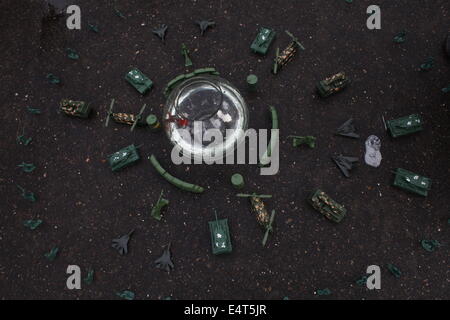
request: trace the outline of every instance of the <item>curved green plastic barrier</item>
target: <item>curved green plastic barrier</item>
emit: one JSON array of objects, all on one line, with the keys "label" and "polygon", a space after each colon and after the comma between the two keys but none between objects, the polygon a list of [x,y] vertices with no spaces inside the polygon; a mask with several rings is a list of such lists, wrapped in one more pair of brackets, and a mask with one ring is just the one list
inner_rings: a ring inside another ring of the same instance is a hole
[{"label": "curved green plastic barrier", "polygon": [[204,188],[200,186],[189,183],[181,180],[173,176],[169,173],[163,168],[153,154],[149,158],[150,161],[154,167],[158,172],[160,174],[169,182],[175,186],[183,190],[195,193],[202,193],[204,190]]}]

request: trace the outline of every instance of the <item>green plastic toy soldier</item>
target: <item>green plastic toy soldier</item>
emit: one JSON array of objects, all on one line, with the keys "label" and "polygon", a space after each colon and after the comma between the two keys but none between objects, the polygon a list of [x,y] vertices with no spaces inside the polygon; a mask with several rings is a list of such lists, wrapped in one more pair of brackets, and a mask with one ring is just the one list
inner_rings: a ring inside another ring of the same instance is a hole
[{"label": "green plastic toy soldier", "polygon": [[187,67],[192,66],[192,62],[189,56],[189,51],[183,42],[181,49],[181,53],[184,57],[185,59],[185,67]]},{"label": "green plastic toy soldier", "polygon": [[151,216],[158,220],[158,221],[161,220],[162,216],[161,213],[162,209],[168,205],[169,204],[169,200],[163,198],[163,191],[161,191],[161,193],[158,199],[158,200],[154,206],[151,211]]},{"label": "green plastic toy soldier", "polygon": [[315,144],[316,138],[313,136],[299,136],[291,135],[287,137],[289,138],[293,138],[293,146],[296,147],[301,146],[299,145],[305,144],[309,146],[309,148],[315,148]]},{"label": "green plastic toy soldier", "polygon": [[434,58],[432,57],[428,57],[426,61],[422,64],[420,66],[420,70],[423,71],[428,71],[432,69],[434,65]]},{"label": "green plastic toy soldier", "polygon": [[393,41],[396,43],[401,44],[399,43],[404,43],[406,40],[406,31],[401,31],[400,33],[395,36]]}]

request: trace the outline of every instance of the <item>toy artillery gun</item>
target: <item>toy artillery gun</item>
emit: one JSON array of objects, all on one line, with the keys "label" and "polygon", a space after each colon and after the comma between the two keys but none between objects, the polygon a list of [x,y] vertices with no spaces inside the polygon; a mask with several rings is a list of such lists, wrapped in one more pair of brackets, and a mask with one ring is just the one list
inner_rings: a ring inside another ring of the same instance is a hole
[{"label": "toy artillery gun", "polygon": [[408,116],[400,118],[386,121],[386,125],[391,134],[394,138],[405,135],[411,134],[423,130],[422,120],[418,114],[413,114]]},{"label": "toy artillery gun", "polygon": [[258,53],[264,55],[266,54],[270,45],[274,39],[276,35],[276,33],[274,30],[262,27],[259,32],[255,39],[251,45],[251,47],[250,47],[253,52]]},{"label": "toy artillery gun", "polygon": [[324,215],[328,219],[338,223],[345,217],[347,211],[344,207],[336,202],[332,199],[324,192],[318,189],[314,192],[308,200],[313,207],[315,209]]},{"label": "toy artillery gun", "polygon": [[340,72],[323,80],[318,83],[317,88],[317,89],[321,97],[324,98],[328,97],[333,94],[337,93],[343,90],[350,82],[350,81],[346,76],[344,72]]},{"label": "toy artillery gun", "polygon": [[279,48],[277,48],[273,68],[272,70],[273,74],[277,74],[278,71],[290,61],[291,61],[298,49],[299,47],[303,50],[306,50],[305,49],[301,43],[299,42],[297,38],[293,36],[290,32],[286,30],[286,34],[292,38],[292,40],[288,46],[279,54]]},{"label": "toy artillery gun", "polygon": [[60,108],[62,112],[69,116],[77,117],[82,118],[88,118],[90,114],[91,110],[91,109],[88,104],[87,104],[83,101],[75,101],[68,99],[62,99],[60,103]]},{"label": "toy artillery gun", "polygon": [[427,196],[428,192],[431,188],[431,179],[418,175],[414,173],[401,168],[397,168],[395,172],[395,178],[393,184],[395,186],[408,191],[418,194],[422,196]]},{"label": "toy artillery gun", "polygon": [[125,79],[127,81],[138,91],[143,95],[152,88],[153,84],[153,82],[139,70],[136,68],[131,70],[126,74]]},{"label": "toy artillery gun", "polygon": [[143,120],[142,119],[142,115],[146,107],[146,104],[144,104],[140,111],[137,115],[125,113],[114,113],[113,111],[113,107],[116,99],[112,99],[110,106],[110,107],[107,113],[107,117],[105,123],[105,127],[107,127],[109,123],[109,119],[111,118],[117,123],[126,124],[131,126],[130,132],[131,131],[133,131],[136,126],[137,125],[141,126],[145,126],[148,124]]},{"label": "toy artillery gun", "polygon": [[224,253],[228,253],[232,252],[232,248],[231,241],[228,224],[227,219],[218,220],[216,211],[215,214],[215,221],[208,222],[210,230],[211,235],[212,249],[213,254],[216,255]]},{"label": "toy artillery gun", "polygon": [[275,215],[275,211],[274,209],[269,217],[269,215],[266,208],[264,202],[263,204],[262,198],[271,198],[271,195],[258,195],[254,193],[252,194],[243,194],[241,193],[236,195],[239,197],[250,197],[251,207],[252,211],[255,213],[257,221],[265,230],[265,234],[262,243],[263,246],[265,246],[270,232],[273,232],[273,223]]},{"label": "toy artillery gun", "polygon": [[113,171],[117,171],[122,169],[133,164],[140,159],[139,155],[137,151],[138,146],[137,148],[134,144],[131,145],[126,147],[108,156],[108,162],[112,170]]}]

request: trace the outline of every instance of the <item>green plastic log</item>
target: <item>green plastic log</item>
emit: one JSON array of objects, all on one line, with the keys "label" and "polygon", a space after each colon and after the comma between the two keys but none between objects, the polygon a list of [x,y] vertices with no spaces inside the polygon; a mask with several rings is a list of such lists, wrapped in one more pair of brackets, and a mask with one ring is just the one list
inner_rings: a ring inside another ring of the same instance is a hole
[{"label": "green plastic log", "polygon": [[159,174],[160,174],[169,182],[175,186],[183,190],[195,193],[202,193],[204,190],[204,188],[200,186],[185,182],[173,176],[169,173],[163,168],[153,154],[149,158],[150,161]]},{"label": "green plastic log", "polygon": [[[260,160],[260,165],[264,166],[268,165],[271,161],[267,158],[270,157],[275,144],[276,143],[278,142],[279,138],[278,139],[279,135],[277,130],[277,133],[276,133],[272,135],[265,153],[263,155]],[[276,110],[275,107],[271,106],[270,107],[272,122],[272,129],[279,129],[278,115]]]}]

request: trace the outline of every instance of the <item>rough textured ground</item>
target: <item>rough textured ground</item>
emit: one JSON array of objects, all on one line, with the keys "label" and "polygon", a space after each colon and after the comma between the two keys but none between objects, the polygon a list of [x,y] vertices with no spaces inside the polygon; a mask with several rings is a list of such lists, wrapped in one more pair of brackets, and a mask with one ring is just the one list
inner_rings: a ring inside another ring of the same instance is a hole
[{"label": "rough textured ground", "polygon": [[[382,30],[370,31],[366,28],[366,9],[370,1],[269,1],[117,1],[116,7],[127,17],[123,20],[114,14],[112,1],[75,1],[82,9],[82,31],[67,31],[64,20],[42,25],[37,1],[7,1],[0,3],[1,138],[0,169],[0,299],[115,299],[115,292],[127,289],[134,291],[137,299],[159,299],[170,296],[176,299],[283,299],[317,299],[313,291],[329,287],[332,299],[446,299],[450,298],[449,274],[449,120],[448,116],[449,96],[439,90],[449,83],[450,62],[443,54],[442,43],[450,24],[450,3],[445,0],[378,0],[382,10]],[[102,126],[110,99],[115,97],[117,110],[136,112],[144,102],[159,116],[165,99],[161,92],[168,80],[185,71],[180,53],[181,42],[190,48],[194,67],[215,66],[222,75],[241,89],[250,107],[250,128],[270,127],[268,105],[277,106],[281,125],[281,168],[277,176],[260,176],[257,166],[173,166],[170,160],[170,145],[162,133],[154,134],[142,128],[130,134],[129,128],[112,123],[107,129]],[[260,246],[262,235],[246,199],[237,198],[228,180],[235,171],[245,175],[246,191],[274,194],[267,206],[278,210],[276,231],[265,249]],[[328,221],[304,202],[308,193],[318,186],[348,208],[348,216],[339,226]],[[212,256],[207,222],[213,218],[213,209],[229,220],[234,251],[228,256]],[[431,193],[427,199],[391,187],[393,169],[401,167],[434,179]],[[388,119],[419,112],[425,122],[425,131],[405,138],[391,139],[383,129],[381,115]],[[299,37],[307,49],[275,77],[270,72],[275,47],[283,48],[289,43],[285,28]],[[104,157],[130,143],[143,144],[140,163],[121,172],[111,173]],[[176,189],[160,177],[145,158],[153,152],[172,174],[206,187],[204,195],[194,195]],[[314,91],[317,81],[343,69],[353,81],[348,90],[327,100],[319,100]],[[354,284],[371,264],[383,266],[392,262],[404,272],[399,280],[382,268],[382,290],[369,291]],[[89,101],[96,112],[90,120],[71,119],[57,112],[59,100],[65,97]],[[79,264],[85,277],[88,267],[95,268],[95,282],[77,291],[65,289],[66,270],[68,264]],[[279,35],[265,59],[248,50],[260,26],[274,27]],[[156,87],[143,98],[122,79],[134,65],[150,76]],[[372,133],[382,138],[382,165],[376,169],[363,164],[364,139]],[[344,178],[329,158],[334,152],[359,157],[362,161],[349,179]],[[153,262],[171,240],[175,269],[170,275],[154,268]],[[355,119],[361,139],[355,140],[333,136],[334,129],[351,116]],[[110,240],[136,227],[128,255],[121,256],[111,248]],[[148,215],[162,188],[171,203],[161,223]],[[317,149],[293,149],[288,134],[317,136]],[[193,19],[212,18],[218,24],[201,38]],[[249,72],[260,76],[259,92],[249,96],[244,81]],[[437,239],[444,245],[432,254],[420,248],[420,239]],[[170,25],[164,45],[150,31],[161,22]],[[34,204],[21,198],[16,183],[35,192],[39,200]],[[22,227],[24,219],[41,218],[45,221],[35,232]],[[421,73],[416,69],[431,55],[437,61],[432,71]],[[23,161],[35,163],[37,169],[28,175],[15,166]],[[393,36],[405,28],[409,35],[404,45],[393,44]],[[53,263],[42,256],[55,245],[62,251]],[[29,146],[17,145],[15,139],[23,131],[34,140]],[[50,85],[44,76],[50,72],[62,77],[62,85]],[[67,59],[64,48],[74,48],[82,57],[77,61]],[[42,109],[42,115],[27,114],[26,105]],[[98,23],[100,34],[88,30],[87,23]]]}]

